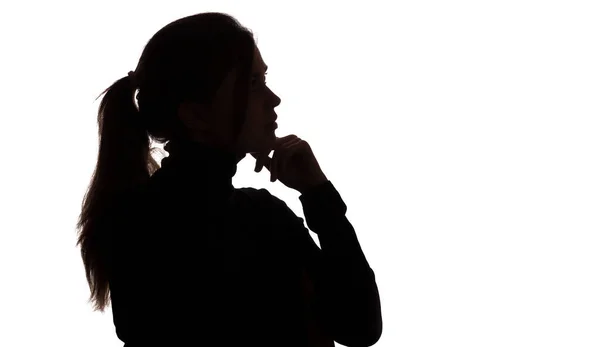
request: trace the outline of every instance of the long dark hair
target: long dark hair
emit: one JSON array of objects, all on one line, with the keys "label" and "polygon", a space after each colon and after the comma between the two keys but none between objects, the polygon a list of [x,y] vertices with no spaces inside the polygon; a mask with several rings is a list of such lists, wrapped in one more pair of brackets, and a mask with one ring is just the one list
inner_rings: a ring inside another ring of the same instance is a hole
[{"label": "long dark hair", "polygon": [[82,210],[77,224],[78,234],[77,245],[81,245],[81,254],[85,269],[87,281],[91,292],[89,302],[93,302],[94,310],[103,312],[110,302],[107,245],[109,223],[106,222],[120,199],[144,184],[159,167],[150,150],[151,140],[161,144],[183,135],[185,130],[176,116],[178,107],[183,102],[190,101],[209,104],[227,73],[234,68],[238,69],[235,96],[234,133],[236,137],[240,133],[247,101],[247,87],[250,76],[255,44],[253,33],[242,25],[233,17],[224,13],[208,12],[181,18],[165,26],[154,35],[146,45],[133,75],[124,77],[116,81],[99,96],[104,95],[98,110],[99,146],[97,162],[89,187],[83,199]]}]

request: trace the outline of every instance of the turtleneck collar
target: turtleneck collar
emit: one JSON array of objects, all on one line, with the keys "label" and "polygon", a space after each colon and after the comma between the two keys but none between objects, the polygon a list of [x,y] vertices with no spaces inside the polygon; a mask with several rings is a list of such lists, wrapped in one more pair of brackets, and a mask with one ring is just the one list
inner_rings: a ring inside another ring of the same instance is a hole
[{"label": "turtleneck collar", "polygon": [[232,179],[237,170],[238,156],[234,153],[212,145],[188,140],[170,140],[164,148],[170,155],[162,159],[161,164],[161,170],[177,174],[177,179],[187,186],[192,189],[197,186],[214,188],[223,187],[232,190]]}]

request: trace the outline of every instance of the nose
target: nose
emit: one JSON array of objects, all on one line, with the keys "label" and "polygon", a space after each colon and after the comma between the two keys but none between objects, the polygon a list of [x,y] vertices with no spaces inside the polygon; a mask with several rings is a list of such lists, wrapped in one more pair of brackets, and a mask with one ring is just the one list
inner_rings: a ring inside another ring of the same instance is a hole
[{"label": "nose", "polygon": [[279,106],[280,102],[281,104],[281,99],[273,92],[271,90],[271,92],[273,96],[273,108]]}]

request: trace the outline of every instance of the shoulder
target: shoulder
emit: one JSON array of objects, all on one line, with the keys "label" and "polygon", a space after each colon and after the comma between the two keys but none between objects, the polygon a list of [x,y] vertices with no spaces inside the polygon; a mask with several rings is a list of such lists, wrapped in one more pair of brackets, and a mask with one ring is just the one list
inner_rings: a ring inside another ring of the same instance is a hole
[{"label": "shoulder", "polygon": [[244,187],[240,188],[235,188],[236,193],[242,194],[243,195],[251,199],[258,201],[266,201],[270,199],[268,198],[272,197],[271,193],[266,189],[264,188],[256,189],[258,188],[248,187]]},{"label": "shoulder", "polygon": [[241,188],[237,188],[236,193],[240,195],[245,199],[253,204],[253,206],[269,211],[273,211],[277,210],[281,212],[283,210],[289,210],[289,208],[285,202],[269,192],[267,189],[263,188],[258,189],[250,187],[245,187]]},{"label": "shoulder", "polygon": [[258,210],[258,215],[268,221],[271,226],[285,227],[289,228],[290,227],[304,229],[304,219],[295,214],[285,202],[276,196],[270,193],[267,189],[263,188],[258,189],[250,187],[245,187],[243,188],[237,188],[236,192],[243,196],[250,205],[253,210]]}]

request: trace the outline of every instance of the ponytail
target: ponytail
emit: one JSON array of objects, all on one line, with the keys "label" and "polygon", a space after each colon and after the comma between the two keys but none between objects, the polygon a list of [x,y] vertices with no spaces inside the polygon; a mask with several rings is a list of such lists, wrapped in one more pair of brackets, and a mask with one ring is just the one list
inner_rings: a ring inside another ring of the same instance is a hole
[{"label": "ponytail", "polygon": [[87,191],[84,197],[77,227],[79,231],[77,245],[81,245],[81,254],[84,264],[88,284],[91,292],[89,301],[94,304],[94,311],[99,310],[103,312],[109,301],[108,265],[107,250],[109,243],[108,217],[127,196],[143,185],[159,166],[150,153],[150,141],[145,124],[134,101],[135,85],[131,75],[118,80],[101,94],[105,94],[100,104],[98,113],[99,141],[97,164]]},{"label": "ponytail", "polygon": [[145,123],[134,101],[135,87],[132,74],[119,80],[103,92],[105,95],[100,104],[98,115],[99,137],[99,153],[97,167],[97,176],[109,184],[106,188],[117,193],[123,190],[145,182],[152,173],[158,168],[158,164],[150,155],[150,141]]},{"label": "ponytail", "polygon": [[[185,136],[185,125],[177,118],[177,111],[180,104],[189,101],[210,104],[227,73],[234,68],[239,68],[234,98],[236,102],[234,130],[236,135],[240,134],[244,122],[255,42],[252,32],[243,26],[231,15],[215,12],[207,12],[184,17],[170,23],[155,33],[145,46],[137,65],[136,71],[116,81],[100,95],[104,94],[98,110],[99,146],[96,166],[82,204],[82,209],[77,225],[79,230],[77,244],[81,246],[81,253],[95,311],[103,311],[110,301],[109,272],[111,268],[111,234],[120,232],[112,222],[123,223],[118,217],[125,213],[144,212],[140,202],[140,211],[135,203],[143,195],[147,181],[160,165],[151,157],[150,140],[162,143]],[[138,95],[141,108],[137,107],[134,97],[139,85]]]}]

